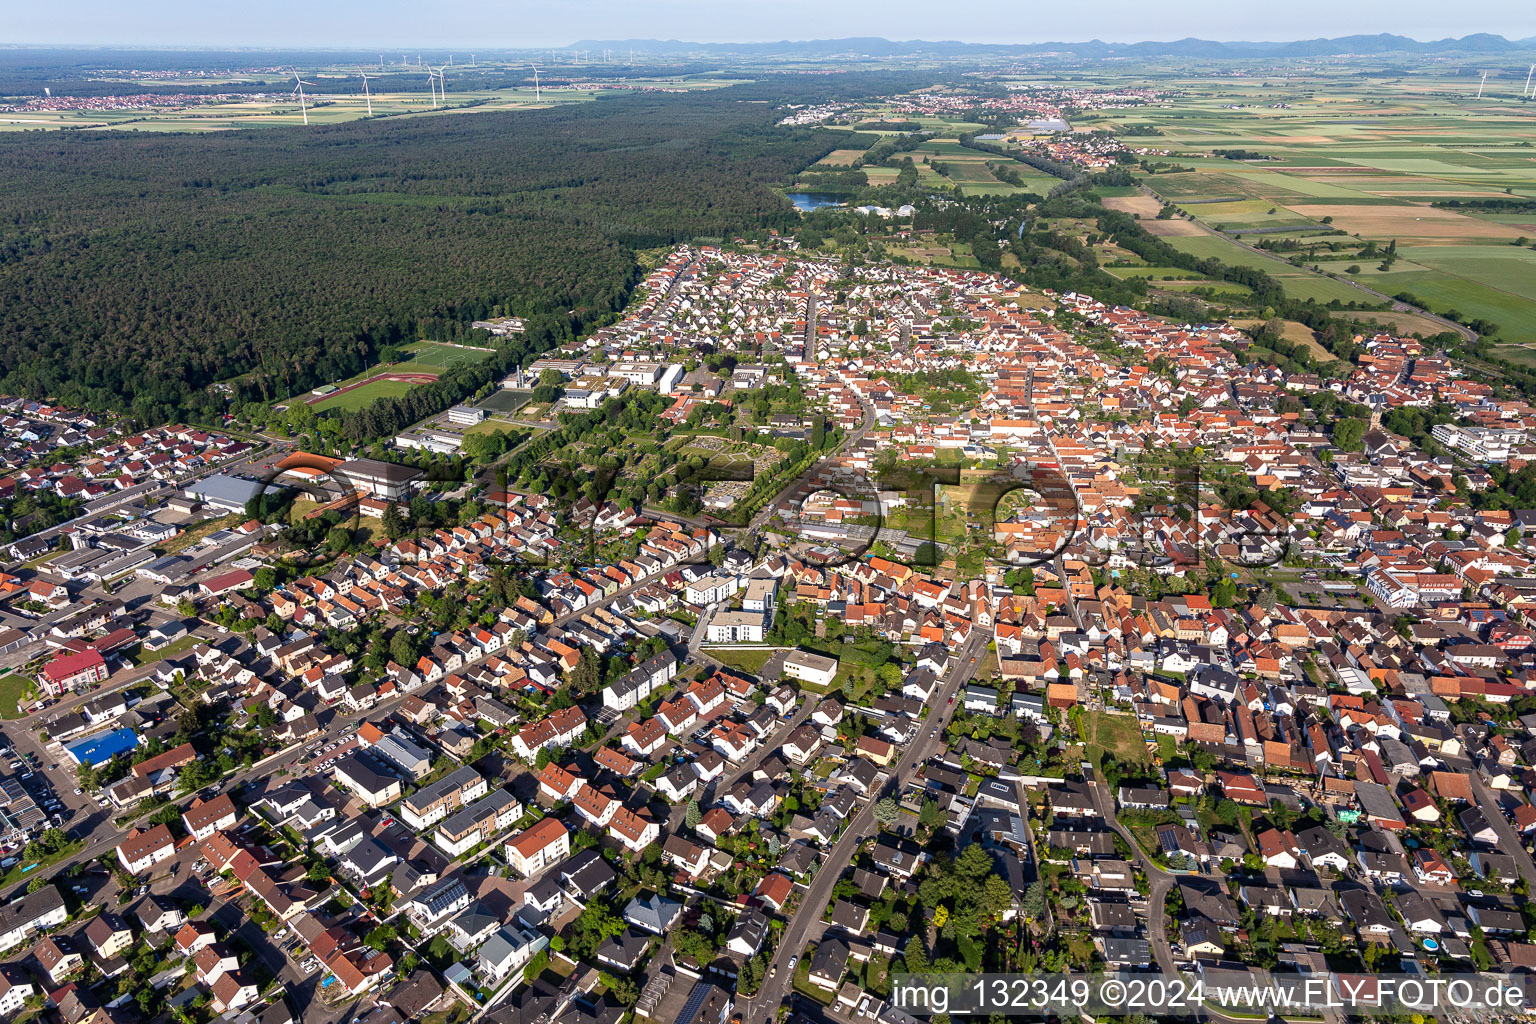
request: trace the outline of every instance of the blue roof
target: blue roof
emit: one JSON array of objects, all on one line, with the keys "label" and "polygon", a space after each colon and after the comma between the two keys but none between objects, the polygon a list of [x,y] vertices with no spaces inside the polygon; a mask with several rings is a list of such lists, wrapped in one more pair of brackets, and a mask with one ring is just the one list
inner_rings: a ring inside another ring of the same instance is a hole
[{"label": "blue roof", "polygon": [[94,767],[106,762],[114,756],[132,751],[139,743],[139,737],[131,728],[122,728],[92,736],[77,742],[67,747],[67,751],[77,764],[87,764]]}]

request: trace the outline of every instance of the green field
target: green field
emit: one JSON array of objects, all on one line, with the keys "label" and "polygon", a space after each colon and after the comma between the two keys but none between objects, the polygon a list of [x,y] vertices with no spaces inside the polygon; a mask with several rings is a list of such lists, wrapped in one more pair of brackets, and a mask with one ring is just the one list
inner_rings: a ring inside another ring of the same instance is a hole
[{"label": "green field", "polygon": [[1146,745],[1136,718],[1132,715],[1112,715],[1098,711],[1083,711],[1082,718],[1086,758],[1097,766],[1106,753],[1113,755],[1117,761],[1124,763],[1149,761]]},{"label": "green field", "polygon": [[491,354],[493,350],[489,349],[428,341],[422,341],[408,347],[411,359],[394,365],[390,369],[402,372],[440,372],[457,363],[470,363],[477,362]]},{"label": "green field", "polygon": [[22,716],[18,705],[25,697],[32,685],[31,681],[21,676],[13,674],[0,678],[0,718],[11,720]]},{"label": "green field", "polygon": [[[290,92],[294,84],[292,76],[231,75],[229,91],[250,90],[250,94],[193,105],[104,110],[75,109],[11,111],[0,117],[0,131],[47,130],[202,132],[274,126],[305,127],[306,113]],[[355,65],[303,70],[305,81],[315,83],[307,92],[307,126],[313,128],[371,117],[456,116],[473,113],[536,109],[592,101],[600,95],[599,85],[587,83],[542,88],[474,89],[455,84],[456,71],[447,69],[447,90],[436,106],[425,87],[425,71],[412,68],[406,72],[419,91],[376,91],[370,103],[357,89],[359,69]],[[716,89],[748,80],[709,73],[682,77],[646,78],[642,72],[627,81],[632,87],[663,86],[670,90]],[[157,77],[143,80],[157,87],[175,82],[175,78]],[[363,68],[372,77],[383,72],[370,65]],[[187,82],[200,85],[205,81],[192,75]],[[388,70],[397,77],[401,70],[398,64]]]},{"label": "green field", "polygon": [[417,385],[408,382],[389,380],[378,380],[346,392],[333,395],[314,403],[316,410],[330,410],[353,411],[363,408],[381,398],[402,396]]},{"label": "green field", "polygon": [[[1107,110],[1081,115],[1073,127],[1115,130],[1123,125],[1151,125],[1159,134],[1146,141],[1168,155],[1151,158],[1161,172],[1139,178],[1159,195],[1209,226],[1221,226],[1253,243],[1290,238],[1336,274],[1357,263],[1363,269],[1353,279],[1386,293],[1412,292],[1433,312],[1484,318],[1498,325],[1502,341],[1536,342],[1536,253],[1511,244],[1525,234],[1536,238],[1536,214],[1432,206],[1437,200],[1536,198],[1536,108],[1509,100],[1524,82],[1522,74],[1500,84],[1498,96],[1477,100],[1472,74],[1405,63],[1380,78],[1361,78],[1312,66],[1263,80],[1215,75],[1196,80],[1169,69],[1148,76],[1178,90],[1164,103],[1131,111]],[[1290,269],[1212,238],[1170,237],[1167,241],[1184,251],[1263,269],[1282,279],[1290,295],[1321,300],[1377,302],[1343,283]],[[1388,273],[1376,270],[1381,259],[1361,255],[1369,242],[1398,245],[1398,260]],[[1321,226],[1308,235],[1255,228]],[[1241,160],[1218,155],[1217,150],[1241,150]]]},{"label": "green field", "polygon": [[[438,375],[456,363],[477,361],[489,356],[493,350],[429,341],[421,341],[406,347],[409,358],[393,364],[376,364],[356,376],[335,383],[338,388],[345,388],[384,373],[413,373]],[[317,410],[355,411],[385,397],[399,397],[419,385],[413,382],[389,380],[377,380],[343,393],[333,394],[311,403]]]}]

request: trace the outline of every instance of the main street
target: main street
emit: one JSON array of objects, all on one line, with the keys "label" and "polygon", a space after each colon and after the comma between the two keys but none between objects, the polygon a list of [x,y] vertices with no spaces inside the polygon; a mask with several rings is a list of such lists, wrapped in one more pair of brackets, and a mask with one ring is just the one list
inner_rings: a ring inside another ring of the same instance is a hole
[{"label": "main street", "polygon": [[874,804],[885,795],[901,796],[915,768],[941,747],[943,731],[954,710],[950,700],[974,674],[986,650],[986,636],[977,630],[962,644],[921,728],[925,729],[908,748],[890,774],[888,783],[856,813],[838,840],[826,851],[816,874],[803,893],[771,961],[769,974],[756,996],[737,1000],[745,1024],[760,1024],[771,1019],[790,991],[794,972],[789,966],[790,959],[801,956],[807,943],[819,937],[825,927],[822,917],[834,886],[852,860],[864,838],[875,834]]}]

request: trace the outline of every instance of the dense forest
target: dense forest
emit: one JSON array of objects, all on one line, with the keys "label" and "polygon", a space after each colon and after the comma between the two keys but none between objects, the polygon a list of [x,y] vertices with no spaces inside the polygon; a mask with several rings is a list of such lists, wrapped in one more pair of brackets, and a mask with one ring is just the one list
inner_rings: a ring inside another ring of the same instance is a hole
[{"label": "dense forest", "polygon": [[235,402],[270,400],[364,370],[381,347],[415,339],[424,323],[472,320],[498,311],[536,317],[542,334],[559,338],[615,315],[636,279],[633,249],[794,225],[797,215],[771,188],[835,147],[835,132],[775,128],[774,99],[815,95],[793,81],[667,97],[631,94],[545,111],[358,122],[330,127],[184,135],[121,133],[17,133],[0,139],[0,390],[132,413],[148,423],[183,416],[206,419],[224,408],[225,396],[208,386],[229,380]]}]

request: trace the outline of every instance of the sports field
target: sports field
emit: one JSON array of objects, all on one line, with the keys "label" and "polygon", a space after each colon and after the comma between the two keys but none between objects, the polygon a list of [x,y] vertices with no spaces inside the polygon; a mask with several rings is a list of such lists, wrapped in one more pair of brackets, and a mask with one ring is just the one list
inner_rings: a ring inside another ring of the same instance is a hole
[{"label": "sports field", "polygon": [[390,364],[378,364],[352,378],[337,383],[337,391],[325,396],[306,396],[304,400],[318,410],[351,411],[362,408],[381,398],[401,396],[416,386],[434,382],[440,374],[457,363],[478,361],[490,355],[492,350],[430,341],[422,341],[406,347],[409,358]]},{"label": "sports field", "polygon": [[311,400],[309,404],[322,411],[327,410],[353,411],[363,408],[381,398],[402,396],[420,383],[429,383],[432,378],[409,380],[381,375],[381,376],[351,385],[330,395]]},{"label": "sports field", "polygon": [[493,413],[512,414],[524,407],[531,400],[532,392],[528,390],[514,390],[504,389],[495,392],[479,403],[480,407]]}]

